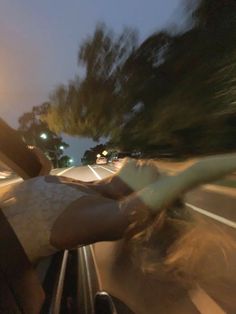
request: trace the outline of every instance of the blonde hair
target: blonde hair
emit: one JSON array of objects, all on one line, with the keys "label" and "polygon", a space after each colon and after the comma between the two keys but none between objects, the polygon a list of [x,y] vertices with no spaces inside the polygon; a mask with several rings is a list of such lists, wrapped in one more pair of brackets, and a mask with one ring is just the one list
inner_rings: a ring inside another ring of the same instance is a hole
[{"label": "blonde hair", "polygon": [[224,291],[224,298],[223,302],[231,307],[234,303],[235,295],[234,287],[236,282],[236,240],[231,236],[231,232],[223,225],[194,212],[185,206],[182,195],[188,191],[202,184],[213,181],[226,175],[236,170],[236,154],[206,157],[175,176],[161,176],[156,183],[152,184],[150,190],[145,189],[137,195],[143,202],[134,202],[134,208],[131,219],[132,223],[127,231],[125,245],[129,250],[125,250],[133,260],[133,264],[144,272],[159,281],[168,282],[180,288],[193,290],[198,286],[205,288],[214,295],[221,296]]},{"label": "blonde hair", "polygon": [[227,280],[236,280],[236,270],[232,261],[231,257],[236,248],[236,243],[234,239],[220,227],[214,223],[203,219],[195,215],[187,209],[181,199],[177,199],[170,208],[163,210],[153,221],[147,220],[145,214],[143,221],[137,221],[130,229],[127,233],[127,242],[134,262],[140,266],[143,272],[150,273],[159,280],[176,282],[185,288],[191,288],[197,285],[207,285],[213,287],[221,284],[222,279]]}]

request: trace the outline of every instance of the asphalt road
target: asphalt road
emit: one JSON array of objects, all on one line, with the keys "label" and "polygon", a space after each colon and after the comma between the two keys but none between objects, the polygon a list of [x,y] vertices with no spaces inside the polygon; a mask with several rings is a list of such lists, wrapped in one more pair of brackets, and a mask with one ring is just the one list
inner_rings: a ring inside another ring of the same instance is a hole
[{"label": "asphalt road", "polygon": [[[141,273],[138,269],[134,268],[127,256],[127,252],[124,253],[122,241],[110,243],[100,243],[93,246],[93,249],[99,271],[100,280],[102,283],[102,288],[108,291],[122,300],[136,313],[161,313],[165,314],[172,313],[184,313],[219,314],[227,313],[230,314],[236,313],[236,302],[235,298],[236,290],[236,256],[231,256],[227,262],[231,271],[231,280],[226,282],[222,279],[221,285],[212,286],[206,282],[204,287],[199,287],[194,291],[186,291],[177,286],[161,281],[158,282],[152,278]],[[189,209],[202,219],[209,222],[231,236],[236,240],[236,194],[233,189],[215,188],[204,186],[188,193],[185,198],[186,203]],[[92,165],[90,166],[73,167],[65,169],[57,169],[52,171],[52,175],[61,175],[84,181],[91,181],[101,179],[115,173],[116,169],[111,165]],[[21,179],[15,178],[5,179],[0,181],[0,185],[10,184],[18,181]],[[207,241],[203,237],[202,241]]]}]

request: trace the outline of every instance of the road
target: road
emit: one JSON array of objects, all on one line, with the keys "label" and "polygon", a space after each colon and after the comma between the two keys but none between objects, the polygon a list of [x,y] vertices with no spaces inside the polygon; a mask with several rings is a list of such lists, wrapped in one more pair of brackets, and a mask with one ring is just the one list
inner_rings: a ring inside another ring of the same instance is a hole
[{"label": "road", "polygon": [[[122,240],[114,243],[101,243],[97,244],[93,247],[100,278],[104,288],[122,300],[138,313],[156,313],[158,307],[161,314],[176,313],[171,311],[172,307],[180,309],[177,313],[183,313],[220,314],[227,313],[231,314],[236,313],[236,302],[235,298],[236,288],[236,256],[232,256],[228,264],[232,271],[232,276],[230,284],[223,281],[221,286],[213,287],[206,282],[205,287],[200,287],[193,291],[186,292],[173,285],[170,287],[170,283],[158,282],[141,274],[138,270],[133,268],[129,259],[122,251],[123,245]],[[186,204],[197,216],[211,222],[236,240],[236,207],[235,209],[236,194],[233,189],[222,188],[209,186],[204,186],[188,193],[185,198]],[[90,166],[73,167],[65,169],[57,169],[52,171],[52,175],[61,175],[84,181],[91,181],[101,179],[115,173],[116,169],[111,165],[92,165]],[[8,184],[19,181],[19,178],[1,180],[0,185]],[[144,311],[148,306],[149,312]],[[171,297],[166,297],[171,294]]]}]

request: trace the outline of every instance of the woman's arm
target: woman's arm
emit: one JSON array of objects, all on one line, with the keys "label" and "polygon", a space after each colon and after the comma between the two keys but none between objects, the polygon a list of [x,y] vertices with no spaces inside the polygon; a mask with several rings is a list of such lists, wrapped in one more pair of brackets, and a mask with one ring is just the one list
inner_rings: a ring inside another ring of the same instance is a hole
[{"label": "woman's arm", "polygon": [[[155,162],[151,161],[140,161],[127,159],[120,171],[114,175],[99,181],[89,182],[78,182],[98,192],[101,195],[91,195],[82,197],[71,204],[56,221],[53,227],[51,235],[51,242],[53,246],[61,249],[74,247],[80,244],[87,244],[99,241],[109,241],[121,238],[128,227],[137,217],[133,215],[133,210],[141,200],[133,193],[131,198],[126,198],[125,201],[118,201],[122,198],[156,181],[160,175]],[[65,184],[71,179],[63,178]],[[143,212],[147,213],[146,207]],[[65,225],[67,227],[65,233]]]},{"label": "woman's arm", "polygon": [[150,208],[154,213],[166,207],[174,201],[177,197],[182,195],[186,192],[200,185],[217,180],[226,175],[231,173],[236,170],[236,153],[228,154],[208,157],[204,158],[185,170],[178,174],[174,176],[166,176],[161,178],[156,182],[147,187],[138,193],[137,196],[143,204]]},{"label": "woman's arm", "polygon": [[[138,192],[133,193],[120,201],[110,199],[100,196],[91,195],[82,197],[71,204],[56,221],[53,227],[51,235],[51,244],[60,249],[75,247],[80,244],[87,244],[102,241],[107,241],[116,240],[122,237],[129,226],[139,220],[146,221],[163,209],[170,205],[177,198],[187,191],[203,183],[215,180],[236,170],[236,154],[231,154],[214,157],[205,158],[179,174],[175,176],[168,176],[162,177],[154,183]],[[67,227],[65,233],[65,225]],[[140,215],[143,215],[140,220]]]},{"label": "woman's arm", "polygon": [[105,198],[101,196],[91,195],[87,196],[84,196],[71,203],[68,207],[57,219],[53,226],[51,233],[50,241],[53,246],[59,249],[67,249],[76,247],[79,245],[84,245],[102,241],[110,241],[120,239],[123,235],[129,224],[127,217],[120,209],[120,205],[119,202],[114,200]]}]

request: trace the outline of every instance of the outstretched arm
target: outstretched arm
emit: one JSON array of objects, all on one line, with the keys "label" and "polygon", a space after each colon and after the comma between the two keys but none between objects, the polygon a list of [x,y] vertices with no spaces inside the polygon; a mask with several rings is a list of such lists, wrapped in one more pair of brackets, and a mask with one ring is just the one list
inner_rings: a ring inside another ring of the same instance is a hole
[{"label": "outstretched arm", "polygon": [[119,202],[114,200],[95,195],[88,195],[90,196],[85,196],[78,199],[69,205],[67,209],[59,216],[53,226],[51,233],[50,241],[53,246],[59,249],[68,249],[76,247],[79,245],[84,245],[102,241],[110,241],[120,239],[127,228],[129,224],[129,222],[126,216],[120,209],[120,205]]},{"label": "outstretched arm", "polygon": [[[177,198],[187,191],[201,184],[215,180],[230,173],[236,169],[236,154],[225,155],[205,158],[195,164],[186,170],[175,176],[168,176],[162,177],[154,183],[138,192],[133,193],[127,197],[120,201],[110,199],[99,196],[85,196],[72,203],[62,215],[58,218],[53,227],[51,235],[51,243],[56,247],[62,249],[75,247],[80,244],[87,244],[102,241],[109,241],[118,239],[122,237],[129,226],[137,221],[137,216],[143,213],[148,215],[145,219],[157,214],[160,210],[164,209],[168,206]],[[65,233],[65,226],[69,226],[68,227]]]},{"label": "outstretched arm", "polygon": [[228,154],[208,157],[204,158],[182,172],[174,176],[169,176],[163,177],[159,180],[144,189],[137,194],[137,196],[144,204],[155,212],[167,207],[170,204],[179,196],[188,191],[200,185],[217,180],[226,175],[231,173],[236,170],[236,153]]}]

